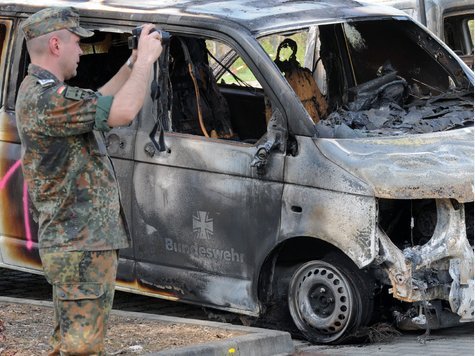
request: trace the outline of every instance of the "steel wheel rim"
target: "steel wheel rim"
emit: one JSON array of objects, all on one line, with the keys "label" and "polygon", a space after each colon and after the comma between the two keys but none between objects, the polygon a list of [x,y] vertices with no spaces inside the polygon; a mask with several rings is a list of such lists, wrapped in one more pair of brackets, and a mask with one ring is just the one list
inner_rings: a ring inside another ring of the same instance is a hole
[{"label": "steel wheel rim", "polygon": [[291,291],[295,291],[293,305],[294,312],[296,312],[302,324],[297,325],[302,332],[309,327],[313,329],[320,334],[325,339],[321,341],[332,342],[342,335],[351,323],[352,318],[354,314],[354,299],[351,285],[347,278],[338,270],[331,265],[322,261],[317,262],[311,262],[304,265],[296,272],[291,283]]}]

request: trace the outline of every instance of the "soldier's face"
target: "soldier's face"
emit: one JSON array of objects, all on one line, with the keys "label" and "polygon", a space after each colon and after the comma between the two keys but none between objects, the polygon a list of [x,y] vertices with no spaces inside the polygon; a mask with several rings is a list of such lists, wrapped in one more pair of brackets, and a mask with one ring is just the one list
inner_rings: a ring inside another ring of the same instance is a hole
[{"label": "soldier's face", "polygon": [[79,63],[79,59],[83,52],[82,51],[79,44],[80,40],[80,37],[68,31],[67,30],[68,35],[64,38],[63,42],[62,65],[64,77],[65,80],[72,78],[77,75],[77,67]]}]

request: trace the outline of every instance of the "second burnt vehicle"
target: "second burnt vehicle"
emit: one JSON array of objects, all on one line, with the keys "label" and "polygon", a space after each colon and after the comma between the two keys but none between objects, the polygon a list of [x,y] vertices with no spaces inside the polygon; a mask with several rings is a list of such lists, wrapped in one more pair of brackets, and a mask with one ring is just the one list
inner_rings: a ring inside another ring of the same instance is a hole
[{"label": "second burnt vehicle", "polygon": [[467,65],[473,70],[473,58],[474,19],[474,0],[370,0],[370,2],[384,4],[402,10],[420,22],[441,39],[458,55],[462,58]]},{"label": "second burnt vehicle", "polygon": [[[113,1],[75,2],[52,1],[50,5],[75,6],[81,14],[82,26],[94,30],[95,36],[84,41],[78,75],[68,84],[96,90],[126,61],[130,53],[126,41],[135,27],[150,21],[172,36],[153,75],[159,88],[130,126],[113,129],[103,137],[120,181],[123,205],[132,233],[133,247],[121,251],[117,285],[122,290],[211,307],[257,318],[270,315],[280,321],[289,316],[303,335],[315,343],[342,343],[377,320],[394,320],[401,329],[445,327],[473,321],[473,73],[448,47],[400,11],[347,0],[317,1],[262,0],[258,1],[142,1],[138,3]],[[14,106],[17,89],[25,74],[29,61],[19,25],[40,7],[24,2],[1,2],[0,27],[0,266],[41,274],[37,245],[37,227],[19,167],[21,148],[15,124]],[[62,188],[60,179],[45,195]]]}]

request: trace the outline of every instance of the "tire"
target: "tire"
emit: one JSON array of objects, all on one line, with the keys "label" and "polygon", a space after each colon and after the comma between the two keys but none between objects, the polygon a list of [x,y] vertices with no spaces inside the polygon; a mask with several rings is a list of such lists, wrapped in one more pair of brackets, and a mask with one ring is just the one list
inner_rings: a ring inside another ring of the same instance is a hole
[{"label": "tire", "polygon": [[290,281],[288,299],[289,311],[296,326],[309,341],[319,344],[337,344],[346,341],[354,336],[356,331],[370,320],[372,309],[372,296],[357,268],[348,268],[348,263],[343,263],[332,258],[330,261],[316,260],[305,263],[296,269]]}]

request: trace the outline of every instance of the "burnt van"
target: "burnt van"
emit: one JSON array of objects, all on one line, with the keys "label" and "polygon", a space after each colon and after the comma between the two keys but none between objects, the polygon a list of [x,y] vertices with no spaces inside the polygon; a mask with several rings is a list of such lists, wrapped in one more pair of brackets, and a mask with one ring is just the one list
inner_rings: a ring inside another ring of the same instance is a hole
[{"label": "burnt van", "polygon": [[[339,343],[359,334],[365,326],[382,320],[396,323],[401,329],[440,328],[473,321],[473,186],[474,182],[473,73],[447,45],[401,11],[349,0],[313,1],[255,0],[203,1],[170,0],[133,2],[109,0],[98,2],[50,1],[51,6],[74,6],[81,15],[82,26],[94,31],[94,36],[82,41],[83,54],[76,77],[67,84],[95,90],[107,81],[130,56],[128,41],[135,27],[151,22],[171,36],[149,81],[156,84],[140,113],[130,126],[114,128],[103,137],[116,170],[133,245],[121,251],[117,289],[247,315],[250,320],[272,319],[277,322],[292,319],[295,329],[314,343]],[[34,1],[0,2],[0,266],[33,273],[42,273],[37,246],[37,221],[22,176],[20,162],[21,147],[15,122],[14,106],[19,85],[26,74],[29,60],[20,26],[29,15],[41,9]]]}]

